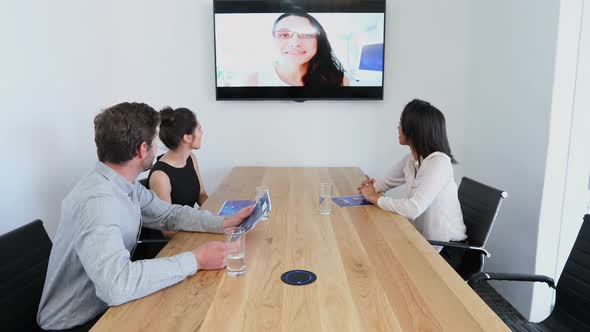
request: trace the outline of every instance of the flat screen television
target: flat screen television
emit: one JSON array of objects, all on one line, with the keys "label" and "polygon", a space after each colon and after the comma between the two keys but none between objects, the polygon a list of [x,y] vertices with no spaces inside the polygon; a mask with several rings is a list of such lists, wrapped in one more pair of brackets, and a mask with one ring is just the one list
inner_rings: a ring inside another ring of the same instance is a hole
[{"label": "flat screen television", "polygon": [[216,100],[256,100],[285,99],[299,101],[329,99],[383,99],[385,15],[385,0],[214,0],[215,61],[216,77]]}]

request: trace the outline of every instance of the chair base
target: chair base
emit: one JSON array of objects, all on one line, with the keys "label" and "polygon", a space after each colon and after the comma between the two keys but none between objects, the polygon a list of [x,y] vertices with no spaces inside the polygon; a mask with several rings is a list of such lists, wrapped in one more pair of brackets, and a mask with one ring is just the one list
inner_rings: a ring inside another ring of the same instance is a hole
[{"label": "chair base", "polygon": [[574,330],[561,324],[560,322],[554,319],[553,315],[539,323],[534,323],[530,322],[526,319],[507,301],[486,281],[481,281],[472,286],[474,290],[482,299],[504,322],[512,331],[521,332],[541,332],[556,331],[563,332],[574,331]]}]

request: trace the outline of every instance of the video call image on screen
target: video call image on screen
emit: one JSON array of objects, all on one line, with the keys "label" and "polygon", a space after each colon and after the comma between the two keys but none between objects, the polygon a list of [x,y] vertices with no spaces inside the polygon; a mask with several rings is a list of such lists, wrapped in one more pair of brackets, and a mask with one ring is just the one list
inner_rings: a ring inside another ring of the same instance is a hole
[{"label": "video call image on screen", "polygon": [[[382,87],[383,77],[384,13],[316,13],[310,12],[300,16],[281,13],[247,13],[215,14],[216,72],[217,87],[293,87],[297,86],[360,87]],[[307,70],[303,80],[293,79],[293,70]]]}]

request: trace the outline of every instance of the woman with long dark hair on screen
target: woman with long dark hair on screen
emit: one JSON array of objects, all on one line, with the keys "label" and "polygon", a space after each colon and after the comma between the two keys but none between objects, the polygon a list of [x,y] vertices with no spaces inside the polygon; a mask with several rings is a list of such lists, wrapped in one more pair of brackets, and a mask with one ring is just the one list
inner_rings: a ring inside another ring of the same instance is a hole
[{"label": "woman with long dark hair on screen", "polygon": [[333,53],[326,31],[314,17],[304,12],[289,12],[282,15],[276,19],[273,25],[272,34],[274,44],[278,53],[278,58],[269,70],[254,74],[249,77],[248,82],[250,86],[311,86],[330,87],[347,86],[351,83],[344,73],[342,66]]},{"label": "woman with long dark hair on screen", "polygon": [[[429,240],[463,242],[467,239],[466,230],[458,197],[458,189],[454,179],[453,165],[456,161],[453,156],[447,139],[445,118],[442,112],[427,102],[416,99],[407,104],[402,113],[398,127],[399,143],[409,147],[410,153],[396,163],[384,177],[375,180],[366,176],[359,189],[364,198],[385,210],[397,213],[411,220],[424,237]],[[440,253],[452,267],[457,268],[463,256],[462,249],[446,247]],[[403,184],[407,184],[407,191],[403,198],[395,198],[384,196],[383,192]]]}]

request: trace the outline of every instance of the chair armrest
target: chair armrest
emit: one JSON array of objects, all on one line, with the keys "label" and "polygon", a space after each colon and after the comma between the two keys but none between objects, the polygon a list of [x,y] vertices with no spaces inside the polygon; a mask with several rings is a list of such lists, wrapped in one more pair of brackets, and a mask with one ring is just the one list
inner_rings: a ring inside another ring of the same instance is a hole
[{"label": "chair armrest", "polygon": [[160,243],[166,243],[169,241],[165,239],[142,239],[144,240],[139,240],[138,239],[137,244],[143,244]]},{"label": "chair armrest", "polygon": [[555,283],[553,279],[549,277],[541,275],[524,274],[504,273],[498,273],[480,272],[473,275],[468,281],[469,285],[473,285],[483,280],[495,280],[518,281],[539,282],[543,282],[548,284],[548,286],[555,289],[556,287]]},{"label": "chair armrest", "polygon": [[489,258],[491,256],[490,253],[483,248],[479,247],[471,246],[467,244],[460,243],[454,242],[448,242],[440,241],[428,240],[428,241],[431,245],[435,245],[439,246],[448,247],[460,248],[461,249],[473,251],[477,251],[483,254],[487,257]]}]

